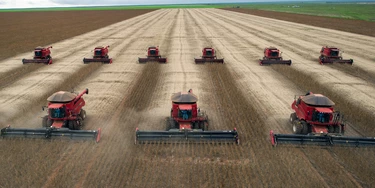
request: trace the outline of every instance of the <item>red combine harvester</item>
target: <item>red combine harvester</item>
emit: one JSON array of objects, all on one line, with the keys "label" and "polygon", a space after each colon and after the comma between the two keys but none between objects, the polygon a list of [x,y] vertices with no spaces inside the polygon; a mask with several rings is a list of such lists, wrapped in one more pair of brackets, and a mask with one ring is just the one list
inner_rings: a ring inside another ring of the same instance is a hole
[{"label": "red combine harvester", "polygon": [[213,48],[209,48],[207,47],[203,49],[202,52],[203,56],[202,54],[201,58],[195,58],[195,63],[197,64],[201,64],[209,62],[210,63],[224,63],[224,59],[217,59],[215,50]]},{"label": "red combine harvester", "polygon": [[340,50],[338,48],[325,46],[321,48],[320,54],[321,54],[319,58],[319,63],[323,65],[323,64],[328,63],[342,63],[353,64],[353,60],[351,59],[344,60],[340,54]]},{"label": "red combine harvester", "polygon": [[343,121],[343,115],[339,112],[334,110],[333,106],[336,105],[328,98],[320,94],[314,94],[309,91],[306,95],[297,97],[299,98],[293,102],[291,106],[295,112],[291,114],[290,121],[294,134],[274,134],[272,130],[270,133],[272,146],[275,146],[280,143],[303,144],[329,145],[365,146],[375,145],[375,138],[357,137],[349,137],[343,136],[345,131],[345,124]]},{"label": "red combine harvester", "polygon": [[101,46],[99,46],[94,49],[94,54],[93,58],[84,58],[83,60],[84,64],[86,64],[92,62],[100,62],[106,64],[111,64],[112,62],[112,58],[109,58],[108,53],[108,51],[109,45],[105,47]]},{"label": "red combine harvester", "polygon": [[278,64],[282,64],[291,65],[292,61],[290,60],[283,60],[282,56],[281,58],[281,53],[277,48],[273,47],[269,47],[264,49],[264,56],[262,60],[261,58],[259,64],[262,65]]},{"label": "red combine harvester", "polygon": [[33,59],[22,59],[22,63],[24,64],[31,63],[37,63],[52,64],[52,57],[50,55],[51,53],[50,48],[52,48],[52,46],[50,46],[46,48],[40,47],[36,47],[34,51],[34,55]]},{"label": "red combine harvester", "polygon": [[60,91],[55,93],[48,98],[48,115],[44,116],[42,122],[42,128],[34,129],[18,128],[14,128],[8,127],[1,129],[1,136],[4,137],[9,136],[32,137],[42,137],[46,138],[57,137],[64,137],[84,139],[86,138],[93,139],[98,143],[100,139],[101,129],[95,130],[79,130],[83,127],[86,116],[86,112],[82,108],[85,104],[85,100],[81,97],[85,94],[88,94],[88,89],[86,89],[78,95],[74,93],[64,91]]},{"label": "red combine harvester", "polygon": [[159,51],[158,47],[157,47],[151,46],[153,47],[149,47],[147,51],[147,57],[145,58],[139,58],[139,63],[156,62],[162,63],[166,63],[167,62],[167,58],[162,58],[160,54],[159,55]]},{"label": "red combine harvester", "polygon": [[174,94],[171,99],[172,101],[171,115],[166,121],[166,131],[141,131],[136,128],[136,138],[135,143],[151,142],[174,142],[172,141],[181,142],[227,142],[240,144],[239,143],[238,133],[236,129],[232,130],[216,131],[208,131],[209,127],[208,116],[197,107],[198,97],[192,93],[192,89],[187,92],[179,92]]}]

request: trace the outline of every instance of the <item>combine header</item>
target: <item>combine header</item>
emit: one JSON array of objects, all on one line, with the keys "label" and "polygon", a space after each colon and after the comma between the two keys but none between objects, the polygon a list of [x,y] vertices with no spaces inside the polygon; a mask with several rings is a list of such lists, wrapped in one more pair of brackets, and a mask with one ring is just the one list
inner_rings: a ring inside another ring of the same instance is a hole
[{"label": "combine header", "polygon": [[270,134],[272,146],[276,146],[278,144],[299,144],[322,145],[335,145],[358,146],[364,146],[375,145],[375,138],[357,137],[349,137],[343,136],[345,131],[345,125],[343,121],[343,115],[339,112],[333,110],[334,103],[328,98],[320,94],[314,94],[309,91],[306,95],[297,97],[299,98],[292,103],[292,108],[295,112],[291,114],[290,121],[294,134],[276,134],[271,130]]},{"label": "combine header", "polygon": [[22,59],[22,63],[24,64],[31,63],[37,63],[52,64],[52,57],[50,55],[51,53],[50,48],[52,48],[52,46],[50,46],[46,48],[40,47],[36,47],[34,51],[34,55],[33,59]]},{"label": "combine header", "polygon": [[209,48],[207,47],[203,49],[202,52],[203,56],[202,54],[201,58],[195,58],[195,62],[196,64],[211,63],[224,63],[224,59],[217,59],[215,50],[213,48]]},{"label": "combine header", "polygon": [[136,136],[135,143],[150,143],[165,142],[170,143],[177,142],[179,143],[184,142],[188,143],[213,142],[236,143],[239,144],[238,131],[234,128],[233,130],[213,131],[209,131],[208,116],[197,107],[197,96],[192,93],[192,89],[187,92],[182,92],[176,93],[171,97],[172,103],[171,115],[166,121],[166,131],[142,131],[137,128],[136,131]]},{"label": "combine header", "polygon": [[111,64],[112,62],[112,58],[109,58],[108,54],[108,50],[109,46],[104,47],[100,46],[94,49],[94,54],[93,58],[84,58],[83,60],[84,64],[86,64],[92,62],[100,62],[106,64]]},{"label": "combine header", "polygon": [[5,128],[1,129],[1,136],[4,137],[14,136],[25,137],[42,137],[46,138],[59,137],[65,137],[75,139],[75,138],[80,139],[93,139],[98,143],[100,139],[101,130],[80,130],[84,125],[84,121],[86,117],[86,112],[82,108],[85,104],[85,100],[81,97],[85,94],[88,94],[88,89],[86,89],[78,95],[74,93],[64,91],[60,91],[55,93],[48,98],[48,115],[44,116],[42,122],[42,128],[33,129],[19,128],[12,128],[9,126]]},{"label": "combine header", "polygon": [[320,54],[321,54],[319,58],[319,63],[322,65],[328,63],[341,63],[353,64],[353,60],[352,59],[348,59],[344,60],[340,54],[340,50],[338,48],[325,46],[321,48]]},{"label": "combine header", "polygon": [[281,58],[281,53],[277,48],[273,47],[269,47],[264,49],[264,56],[262,60],[261,58],[259,64],[262,65],[280,64],[291,65],[292,61],[290,60],[283,60],[282,56]]},{"label": "combine header", "polygon": [[167,58],[162,58],[160,54],[159,56],[159,51],[158,47],[155,47],[151,46],[153,47],[149,47],[147,51],[147,57],[145,58],[139,58],[139,63],[156,62],[162,63],[166,63],[167,62]]}]

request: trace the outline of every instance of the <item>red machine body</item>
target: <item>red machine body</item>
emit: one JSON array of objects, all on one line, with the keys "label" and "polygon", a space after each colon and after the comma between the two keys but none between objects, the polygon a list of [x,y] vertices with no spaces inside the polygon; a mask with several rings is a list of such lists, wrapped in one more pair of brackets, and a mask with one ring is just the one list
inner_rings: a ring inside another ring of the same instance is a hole
[{"label": "red machine body", "polygon": [[172,106],[170,116],[166,118],[166,131],[159,130],[153,131],[142,131],[137,128],[136,131],[136,136],[135,143],[154,142],[188,142],[186,143],[195,142],[218,142],[235,143],[239,144],[239,139],[237,131],[235,127],[233,130],[217,130],[209,131],[209,125],[208,116],[198,108],[197,103],[198,97],[193,94],[191,89],[187,92],[180,92],[173,94],[171,98],[172,102]]},{"label": "red machine body", "polygon": [[52,60],[50,48],[52,48],[52,46],[50,46],[45,48],[41,47],[36,47],[34,50],[34,55],[33,59],[22,59],[23,64],[30,63],[37,63],[52,64]]},{"label": "red machine body", "polygon": [[81,97],[85,94],[88,94],[88,89],[86,89],[78,95],[74,93],[64,91],[60,91],[55,93],[48,98],[48,114],[43,119],[43,127],[51,127],[60,128],[64,127],[68,128],[72,130],[79,130],[83,125],[84,120],[86,117],[86,112],[82,108],[85,104],[85,100]]},{"label": "red machine body", "polygon": [[187,92],[180,92],[172,96],[172,102],[171,115],[168,129],[173,129],[173,128],[182,130],[185,129],[189,130],[194,129],[202,129],[203,131],[208,130],[208,116],[197,107],[197,103],[198,98],[193,94],[191,89]]},{"label": "red machine body", "polygon": [[331,133],[340,134],[344,134],[345,129],[345,125],[342,121],[342,115],[333,109],[334,103],[328,98],[320,94],[314,94],[310,92],[304,96],[299,96],[298,99],[293,102],[291,106],[295,112],[290,115],[290,121],[293,127],[293,134],[304,134],[313,133],[324,134]]},{"label": "red machine body", "polygon": [[139,58],[139,63],[154,62],[165,63],[167,62],[167,58],[162,58],[159,52],[159,48],[158,47],[150,46],[152,47],[148,47],[147,53],[147,57],[145,58]]},{"label": "red machine body", "polygon": [[208,62],[215,63],[224,63],[224,59],[218,59],[216,56],[216,54],[215,49],[207,47],[202,49],[202,54],[201,58],[195,58],[195,63],[199,64]]},{"label": "red machine body", "polygon": [[263,60],[262,58],[259,62],[260,65],[280,64],[282,64],[291,65],[292,61],[290,60],[283,60],[282,56],[281,58],[281,53],[277,48],[273,47],[269,47],[264,49],[264,55]]},{"label": "red machine body", "polygon": [[81,108],[86,105],[82,96],[89,93],[87,88],[78,95],[74,93],[64,91],[60,91],[55,93],[48,98],[48,115],[45,115],[42,120],[42,128],[12,128],[9,126],[1,129],[0,134],[1,137],[28,137],[33,138],[37,137],[42,138],[59,138],[64,137],[72,139],[93,139],[97,142],[99,142],[101,137],[101,129],[95,130],[80,130],[84,124],[84,121],[86,117],[86,112]]},{"label": "red machine body", "polygon": [[353,64],[353,60],[351,59],[343,59],[341,55],[340,54],[340,49],[335,47],[331,47],[325,46],[321,48],[319,59],[319,63],[323,65],[323,64],[328,63],[342,63]]},{"label": "red machine body", "polygon": [[112,62],[112,58],[109,58],[108,51],[109,46],[104,47],[100,46],[94,49],[94,53],[93,58],[84,58],[83,61],[86,64],[92,62],[99,62],[107,64],[111,64]]}]

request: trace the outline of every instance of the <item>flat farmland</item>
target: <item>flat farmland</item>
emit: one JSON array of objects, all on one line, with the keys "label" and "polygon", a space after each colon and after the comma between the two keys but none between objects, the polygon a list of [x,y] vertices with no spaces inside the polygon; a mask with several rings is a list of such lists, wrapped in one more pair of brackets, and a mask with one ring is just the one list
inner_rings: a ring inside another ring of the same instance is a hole
[{"label": "flat farmland", "polygon": [[[22,65],[21,59],[32,55],[31,51],[26,53],[18,53],[0,62],[0,123],[4,126],[35,128],[40,127],[43,114],[40,107],[46,104],[46,98],[57,90],[74,90],[79,91],[89,87],[89,94],[85,95],[87,116],[85,129],[102,129],[102,140],[98,143],[88,141],[19,139],[0,139],[0,182],[2,187],[299,187],[371,187],[375,182],[374,148],[310,147],[272,147],[269,141],[269,131],[292,133],[288,120],[294,95],[303,94],[308,90],[326,95],[334,100],[339,110],[346,114],[350,124],[346,135],[355,136],[375,136],[374,118],[375,102],[375,49],[373,37],[217,9],[159,9],[94,30],[87,30],[79,34],[45,44],[53,46],[52,53],[54,60],[53,65]],[[239,131],[241,144],[152,144],[134,145],[135,129],[152,130],[164,130],[164,118],[170,114],[170,98],[173,92],[192,90],[199,98],[198,104],[209,116],[211,130],[230,130],[236,127]],[[344,58],[354,58],[354,65],[318,65],[319,49],[324,45],[338,46],[345,51]],[[284,59],[292,59],[292,66],[259,66],[258,59],[262,57],[263,49],[269,46],[276,46],[282,50]],[[113,59],[113,65],[94,64],[83,64],[82,58],[92,56],[92,49],[99,45],[111,45],[109,54]],[[138,57],[145,57],[147,46],[159,45],[162,56],[168,57],[168,64],[137,64]],[[214,64],[196,65],[193,58],[201,55],[201,48],[211,46],[217,50],[219,58],[225,58],[225,64]],[[16,45],[21,46],[23,42],[16,40]],[[81,25],[91,25],[89,20]]]}]

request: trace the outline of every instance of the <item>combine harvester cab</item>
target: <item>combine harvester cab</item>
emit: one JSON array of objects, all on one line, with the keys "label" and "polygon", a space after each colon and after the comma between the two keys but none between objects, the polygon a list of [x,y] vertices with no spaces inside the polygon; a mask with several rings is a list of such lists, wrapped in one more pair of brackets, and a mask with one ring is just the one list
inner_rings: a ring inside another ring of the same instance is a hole
[{"label": "combine harvester cab", "polygon": [[298,97],[292,104],[292,108],[295,112],[291,114],[290,121],[294,134],[275,134],[271,129],[270,134],[271,143],[274,147],[279,144],[289,144],[312,145],[316,145],[327,146],[331,145],[348,146],[375,146],[375,137],[353,137],[343,136],[345,131],[345,124],[343,121],[343,115],[339,112],[334,110],[333,106],[336,105],[328,98],[320,94],[314,94],[309,91],[306,95]]},{"label": "combine harvester cab", "polygon": [[109,58],[108,51],[109,51],[108,48],[110,47],[109,45],[105,47],[101,46],[99,46],[94,49],[94,53],[93,58],[84,58],[83,60],[84,64],[87,64],[93,62],[99,62],[105,64],[112,64],[112,58]]},{"label": "combine harvester cab", "polygon": [[263,59],[260,59],[259,62],[260,65],[265,65],[278,64],[291,65],[292,63],[292,61],[290,60],[283,60],[282,56],[281,58],[281,52],[277,48],[273,47],[269,47],[264,49],[264,55]]},{"label": "combine harvester cab", "polygon": [[9,126],[1,129],[1,137],[12,137],[16,136],[21,137],[31,137],[33,138],[38,137],[47,138],[64,137],[74,139],[90,139],[99,142],[101,133],[101,129],[95,130],[80,130],[84,125],[84,121],[86,117],[86,111],[82,108],[85,104],[85,100],[81,97],[85,94],[88,94],[88,89],[86,89],[77,95],[74,93],[64,91],[60,91],[55,93],[48,98],[48,115],[44,116],[42,122],[42,128],[33,129],[21,128],[12,128]]},{"label": "combine harvester cab", "polygon": [[229,130],[225,130],[209,131],[208,116],[197,108],[197,96],[192,93],[192,89],[187,92],[183,92],[175,93],[172,97],[172,103],[171,116],[166,119],[166,131],[144,131],[137,128],[136,131],[135,143],[183,143],[234,143],[239,144],[239,139],[237,129]]},{"label": "combine harvester cab", "polygon": [[213,63],[224,63],[224,59],[218,59],[216,56],[216,51],[212,48],[207,47],[202,50],[202,54],[201,58],[195,58],[195,62],[196,64]]},{"label": "combine harvester cab", "polygon": [[52,46],[50,46],[46,48],[40,47],[36,47],[34,51],[34,55],[33,59],[22,59],[22,63],[24,64],[33,63],[37,63],[52,64],[52,58],[50,54],[51,54],[50,48],[52,48]]},{"label": "combine harvester cab", "polygon": [[319,63],[322,65],[329,63],[332,63],[351,64],[352,66],[353,62],[353,59],[343,59],[341,55],[340,54],[340,49],[336,48],[337,47],[333,47],[323,46],[320,52],[321,55],[319,57]]},{"label": "combine harvester cab", "polygon": [[159,50],[158,46],[156,47],[152,46],[148,48],[147,53],[147,57],[145,58],[141,58],[139,57],[138,59],[139,63],[156,62],[162,63],[166,63],[167,62],[167,58],[162,58],[159,52]]}]

